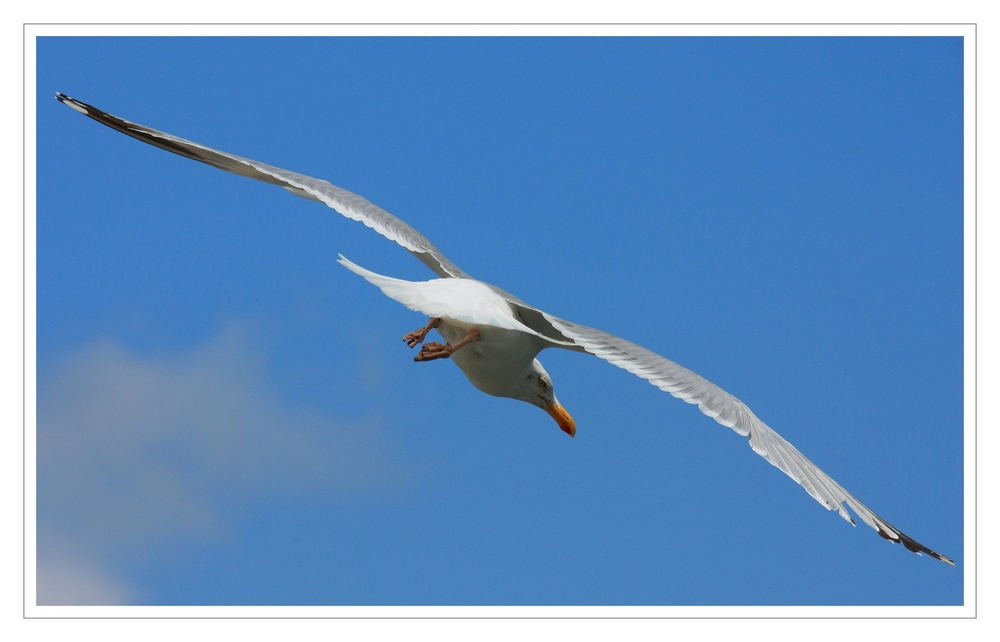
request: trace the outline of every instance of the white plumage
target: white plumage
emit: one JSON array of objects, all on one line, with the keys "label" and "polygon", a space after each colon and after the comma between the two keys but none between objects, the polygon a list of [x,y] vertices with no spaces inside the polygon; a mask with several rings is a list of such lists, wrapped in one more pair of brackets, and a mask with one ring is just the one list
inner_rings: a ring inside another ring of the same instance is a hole
[{"label": "white plumage", "polygon": [[462,346],[448,355],[478,389],[493,395],[516,398],[547,410],[571,436],[575,433],[575,424],[555,398],[550,377],[535,357],[542,349],[554,347],[589,353],[633,373],[674,396],[699,407],[702,412],[747,438],[753,450],[802,486],[817,501],[853,523],[845,505],[883,537],[918,553],[926,553],[953,566],[953,561],[915,541],[884,521],[752,413],[740,400],[695,373],[640,346],[610,334],[555,317],[494,286],[471,278],[411,226],[360,196],[324,181],[209,148],[117,117],[59,93],[56,98],[78,112],[141,141],[224,170],[281,186],[297,196],[322,202],[348,218],[360,222],[407,249],[441,278],[423,282],[410,282],[376,274],[340,257],[341,264],[380,288],[389,297],[440,322],[437,329],[449,343]]},{"label": "white plumage", "polygon": [[357,265],[340,255],[338,262],[379,288],[384,294],[414,311],[420,312],[430,317],[446,318],[474,325],[484,325],[522,332],[537,336],[542,336],[516,319],[508,302],[483,283],[472,279],[438,279],[422,282],[412,282],[376,274]]}]

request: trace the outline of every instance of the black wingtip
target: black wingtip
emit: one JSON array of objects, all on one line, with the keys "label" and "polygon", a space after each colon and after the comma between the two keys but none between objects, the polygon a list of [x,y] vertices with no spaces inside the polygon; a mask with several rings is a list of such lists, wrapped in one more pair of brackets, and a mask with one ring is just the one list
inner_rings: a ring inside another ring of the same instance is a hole
[{"label": "black wingtip", "polygon": [[56,99],[60,102],[77,111],[85,115],[90,115],[86,105],[60,92],[56,92]]},{"label": "black wingtip", "polygon": [[882,529],[878,529],[878,534],[885,539],[895,544],[901,543],[909,550],[919,555],[925,553],[936,559],[954,567],[955,563],[951,559],[928,548],[902,533],[897,531],[893,534],[891,534]]}]

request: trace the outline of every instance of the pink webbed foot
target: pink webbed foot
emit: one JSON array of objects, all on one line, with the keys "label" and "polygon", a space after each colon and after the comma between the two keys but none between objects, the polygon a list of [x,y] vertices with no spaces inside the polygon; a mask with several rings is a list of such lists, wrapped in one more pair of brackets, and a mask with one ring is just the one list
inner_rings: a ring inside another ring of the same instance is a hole
[{"label": "pink webbed foot", "polygon": [[449,358],[453,351],[453,346],[449,344],[442,345],[440,342],[431,342],[424,345],[419,353],[414,357],[414,361],[420,362],[424,361],[428,361],[441,358]]},{"label": "pink webbed foot", "polygon": [[438,342],[431,342],[424,345],[421,350],[416,356],[414,360],[418,362],[450,357],[452,353],[468,344],[480,340],[480,332],[475,329],[470,329],[464,338],[453,345],[449,343],[443,345]]},{"label": "pink webbed foot", "polygon": [[412,348],[422,342],[426,336],[426,332],[422,330],[418,330],[418,331],[410,333],[404,336],[402,340],[407,343],[408,347]]},{"label": "pink webbed foot", "polygon": [[423,342],[430,330],[439,326],[440,322],[440,318],[431,318],[428,324],[423,328],[417,330],[404,336],[403,339],[411,349],[417,345]]}]

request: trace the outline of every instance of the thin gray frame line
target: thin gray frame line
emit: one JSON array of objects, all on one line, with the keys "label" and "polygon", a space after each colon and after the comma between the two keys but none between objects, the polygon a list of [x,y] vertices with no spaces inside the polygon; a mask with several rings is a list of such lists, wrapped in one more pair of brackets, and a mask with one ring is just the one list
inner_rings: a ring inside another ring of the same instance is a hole
[{"label": "thin gray frame line", "polygon": [[[973,266],[973,305],[974,311],[973,354],[978,346],[978,48],[978,22],[961,23],[22,23],[22,45],[27,46],[25,29],[29,26],[84,26],[101,25],[124,26],[144,25],[171,26],[205,25],[214,26],[338,26],[518,26],[689,26],[693,25],[722,26],[784,25],[791,26],[813,25],[822,26],[862,25],[879,26],[972,26],[974,33],[974,55],[975,71],[972,89],[974,109],[973,132],[976,171],[973,177],[973,232],[976,261]],[[970,616],[723,616],[708,617],[688,616],[506,616],[388,616],[384,617],[354,616],[182,616],[174,617],[152,616],[26,616],[26,594],[23,589],[26,577],[26,543],[25,530],[22,526],[22,619],[285,619],[390,620],[515,619],[545,620],[560,619],[587,620],[649,620],[723,619],[746,620],[768,619],[777,620],[801,619],[908,620],[959,620],[978,619],[978,600],[979,574],[976,566],[974,615]],[[23,382],[26,378],[26,288],[24,276],[26,269],[26,198],[24,170],[26,163],[26,112],[22,99],[22,524],[26,524],[26,498],[23,490],[26,485],[26,402]],[[975,495],[972,529],[978,534],[978,387],[979,358],[975,362],[976,384],[973,388],[973,438],[976,473],[973,491]],[[22,90],[26,96],[26,74],[22,66]],[[975,557],[978,562],[978,536],[974,542]],[[845,36],[787,36],[792,37],[849,37]],[[236,37],[274,37],[270,36],[231,36]],[[188,37],[213,37],[209,36],[183,36]],[[706,37],[702,36],[677,36],[682,37]]]},{"label": "thin gray frame line", "polygon": [[[314,23],[296,22],[282,23],[278,22],[242,23],[183,22],[161,23],[135,22],[53,23],[21,23],[25,26],[31,25],[60,26],[64,25],[75,26],[135,26],[139,25],[150,26],[413,26],[417,27],[424,26],[782,26],[977,26],[978,22],[958,22],[868,23],[863,22],[823,23],[738,22],[730,23],[710,23],[706,22],[678,23],[665,22],[661,23],[628,22],[616,23],[560,22],[516,22],[498,23],[464,22],[393,23],[371,22],[325,22]],[[851,37],[849,36],[828,36],[832,37]]]}]

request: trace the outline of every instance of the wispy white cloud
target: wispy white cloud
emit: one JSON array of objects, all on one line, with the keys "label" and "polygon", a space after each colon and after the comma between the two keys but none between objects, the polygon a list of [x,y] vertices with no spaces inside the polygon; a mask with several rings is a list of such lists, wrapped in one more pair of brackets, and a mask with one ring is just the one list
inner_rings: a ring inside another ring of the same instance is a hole
[{"label": "wispy white cloud", "polygon": [[37,605],[78,605],[83,606],[131,604],[140,601],[139,591],[120,576],[113,573],[108,567],[107,561],[85,552],[72,540],[47,530],[38,532],[36,579]]},{"label": "wispy white cloud", "polygon": [[345,493],[385,484],[392,475],[375,421],[350,426],[312,410],[284,403],[267,385],[264,362],[249,350],[240,330],[229,330],[215,341],[182,357],[143,358],[112,341],[95,342],[66,359],[55,375],[38,386],[37,434],[38,604],[123,603],[136,600],[137,592],[102,565],[121,553],[140,554],[166,539],[186,537],[211,538],[226,530],[220,506],[305,493]]}]

